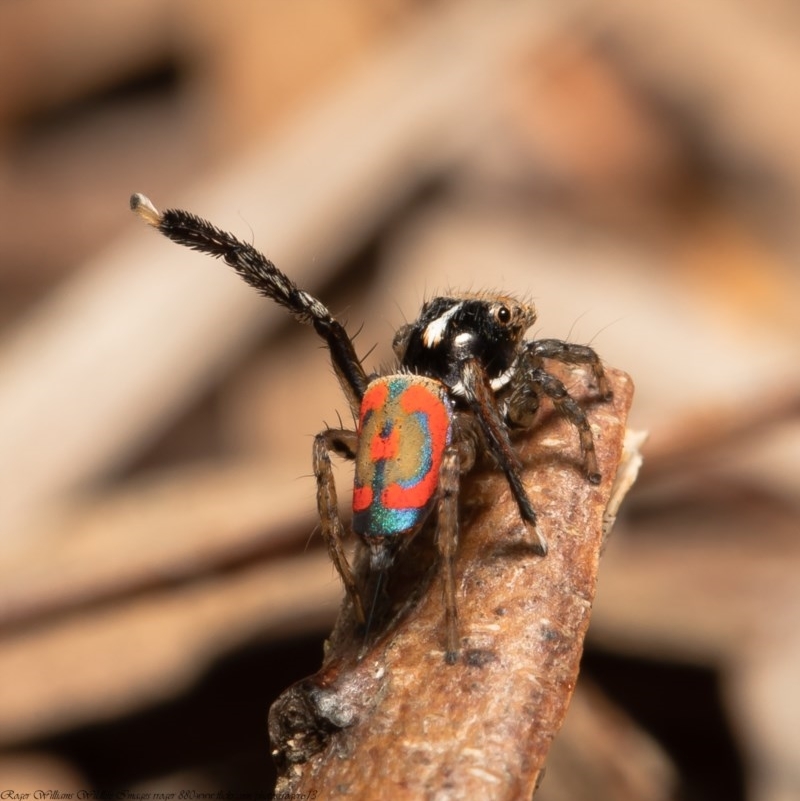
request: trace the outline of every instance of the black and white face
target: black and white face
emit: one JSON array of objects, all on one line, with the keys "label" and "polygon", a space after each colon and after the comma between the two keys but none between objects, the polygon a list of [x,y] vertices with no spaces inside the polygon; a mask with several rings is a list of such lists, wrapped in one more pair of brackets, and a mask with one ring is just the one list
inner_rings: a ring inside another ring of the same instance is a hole
[{"label": "black and white face", "polygon": [[394,340],[394,350],[403,367],[413,372],[438,379],[448,386],[455,395],[463,394],[459,365],[468,360],[478,361],[494,392],[502,390],[512,378],[516,356],[524,335],[536,319],[535,307],[504,296],[470,295],[453,297],[437,297],[424,304],[417,321],[398,330]]}]

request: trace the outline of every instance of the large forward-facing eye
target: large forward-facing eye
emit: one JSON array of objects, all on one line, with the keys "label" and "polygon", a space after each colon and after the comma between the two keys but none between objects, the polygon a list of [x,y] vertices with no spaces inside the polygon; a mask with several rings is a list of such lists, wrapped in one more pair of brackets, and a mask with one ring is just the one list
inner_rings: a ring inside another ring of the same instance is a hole
[{"label": "large forward-facing eye", "polygon": [[495,319],[502,325],[508,325],[511,321],[513,316],[511,310],[506,305],[500,304],[494,308],[494,313]]}]

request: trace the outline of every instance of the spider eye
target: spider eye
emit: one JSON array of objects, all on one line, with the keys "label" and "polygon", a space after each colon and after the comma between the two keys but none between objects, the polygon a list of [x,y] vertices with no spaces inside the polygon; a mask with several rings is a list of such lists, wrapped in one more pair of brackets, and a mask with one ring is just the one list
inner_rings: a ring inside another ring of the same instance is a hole
[{"label": "spider eye", "polygon": [[505,305],[501,305],[495,312],[496,319],[502,324],[508,324],[511,320],[512,314],[509,308]]}]

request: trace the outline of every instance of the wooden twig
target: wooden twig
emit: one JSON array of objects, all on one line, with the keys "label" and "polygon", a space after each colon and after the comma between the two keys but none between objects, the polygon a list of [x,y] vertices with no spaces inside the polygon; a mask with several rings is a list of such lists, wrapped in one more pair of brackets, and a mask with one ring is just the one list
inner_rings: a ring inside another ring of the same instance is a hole
[{"label": "wooden twig", "polygon": [[[321,671],[287,690],[272,707],[269,730],[280,775],[278,792],[342,794],[351,799],[391,798],[506,799],[530,798],[538,782],[550,744],[562,722],[575,685],[592,602],[603,535],[603,518],[623,449],[624,422],[634,391],[629,377],[613,370],[614,401],[605,403],[583,398],[588,407],[603,477],[600,487],[588,484],[580,470],[574,433],[566,422],[551,414],[519,444],[525,482],[551,548],[546,558],[535,555],[503,476],[489,468],[463,482],[462,531],[456,565],[462,656],[456,665],[445,665],[442,588],[429,526],[413,541],[387,582],[382,615],[364,651],[364,635],[355,626],[350,609],[345,606],[330,640]],[[569,386],[579,385],[578,374],[568,377]]]}]

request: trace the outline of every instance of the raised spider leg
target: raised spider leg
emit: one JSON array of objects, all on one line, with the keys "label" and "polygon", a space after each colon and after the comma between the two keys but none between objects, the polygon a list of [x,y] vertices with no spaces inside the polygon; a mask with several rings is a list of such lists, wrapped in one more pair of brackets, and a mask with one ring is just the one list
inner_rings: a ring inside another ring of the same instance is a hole
[{"label": "raised spider leg", "polygon": [[341,429],[328,429],[316,435],[313,447],[313,467],[317,485],[317,502],[322,535],[326,543],[329,554],[351,600],[357,621],[363,625],[366,620],[361,596],[351,568],[344,551],[344,529],[339,515],[336,489],[329,452],[334,452],[345,458],[354,458],[357,441],[357,432]]},{"label": "raised spider leg", "polygon": [[461,384],[464,388],[464,396],[480,427],[489,450],[504,473],[517,504],[522,518],[533,530],[536,540],[533,546],[538,554],[544,556],[547,552],[547,544],[538,527],[537,517],[521,479],[522,466],[510,441],[506,427],[498,409],[493,395],[479,362],[471,358],[460,365]]},{"label": "raised spider leg", "polygon": [[146,222],[172,241],[216,258],[221,258],[249,284],[262,294],[288,309],[301,322],[312,325],[328,346],[333,367],[354,414],[357,415],[367,384],[367,378],[350,338],[343,327],[320,301],[298,287],[268,259],[251,245],[218,228],[209,222],[183,210],[170,208],[161,213],[145,195],[133,194],[130,200],[131,209]]}]

